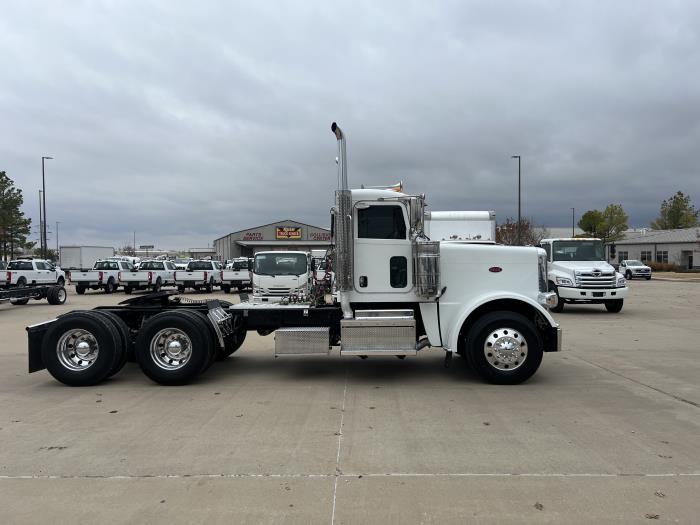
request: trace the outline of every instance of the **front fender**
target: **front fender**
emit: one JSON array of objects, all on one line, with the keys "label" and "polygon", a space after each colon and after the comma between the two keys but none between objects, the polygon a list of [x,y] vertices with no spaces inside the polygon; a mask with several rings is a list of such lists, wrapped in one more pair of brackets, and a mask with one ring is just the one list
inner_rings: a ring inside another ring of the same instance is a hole
[{"label": "front fender", "polygon": [[558,324],[551,315],[547,309],[531,298],[521,294],[509,292],[497,292],[482,295],[476,297],[471,301],[460,308],[450,322],[447,332],[447,337],[445,343],[446,349],[456,351],[460,331],[464,323],[471,313],[487,303],[499,300],[513,300],[523,302],[537,310],[546,320],[552,328],[558,327]]}]

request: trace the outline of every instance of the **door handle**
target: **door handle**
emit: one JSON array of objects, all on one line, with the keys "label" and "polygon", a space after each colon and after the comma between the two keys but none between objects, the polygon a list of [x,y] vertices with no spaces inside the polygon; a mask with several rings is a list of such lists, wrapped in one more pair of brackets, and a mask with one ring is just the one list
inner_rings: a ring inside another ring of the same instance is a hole
[{"label": "door handle", "polygon": [[362,287],[367,287],[368,283],[368,281],[367,276],[360,276],[359,279],[359,286]]}]

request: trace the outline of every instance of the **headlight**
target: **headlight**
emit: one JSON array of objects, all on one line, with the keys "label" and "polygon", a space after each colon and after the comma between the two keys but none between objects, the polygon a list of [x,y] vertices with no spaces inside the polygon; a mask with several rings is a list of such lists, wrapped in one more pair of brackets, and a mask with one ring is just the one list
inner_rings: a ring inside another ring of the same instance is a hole
[{"label": "headlight", "polygon": [[567,278],[560,277],[556,277],[555,280],[557,285],[566,286],[573,286],[573,283],[571,279]]},{"label": "headlight", "polygon": [[626,279],[623,277],[619,277],[617,280],[617,285],[618,287],[622,287],[626,286]]}]

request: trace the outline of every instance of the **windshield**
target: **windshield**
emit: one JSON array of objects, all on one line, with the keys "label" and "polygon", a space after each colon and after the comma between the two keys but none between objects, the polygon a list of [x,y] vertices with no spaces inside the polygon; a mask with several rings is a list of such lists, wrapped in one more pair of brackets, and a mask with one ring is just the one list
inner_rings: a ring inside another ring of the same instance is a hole
[{"label": "windshield", "polygon": [[140,264],[140,270],[162,270],[164,269],[163,262],[149,261],[147,261]]},{"label": "windshield", "polygon": [[626,262],[627,266],[643,266],[643,265],[640,261],[636,260],[627,260]]},{"label": "windshield", "polygon": [[603,245],[602,241],[597,240],[583,241],[555,241],[553,244],[553,261],[605,261]]},{"label": "windshield", "polygon": [[261,275],[301,275],[307,272],[308,263],[306,255],[301,253],[296,254],[284,253],[276,254],[267,253],[255,255],[254,263],[254,273]]},{"label": "windshield", "polygon": [[28,261],[14,261],[10,262],[7,268],[9,270],[31,270],[33,269],[32,262]]},{"label": "windshield", "polygon": [[212,268],[212,263],[208,261],[194,261],[189,263],[187,267],[187,271],[202,270],[211,270]]},{"label": "windshield", "polygon": [[100,261],[95,263],[94,268],[96,270],[118,270],[118,266],[117,262],[109,261]]},{"label": "windshield", "polygon": [[248,270],[248,261],[233,261],[231,264],[231,269],[235,271]]}]

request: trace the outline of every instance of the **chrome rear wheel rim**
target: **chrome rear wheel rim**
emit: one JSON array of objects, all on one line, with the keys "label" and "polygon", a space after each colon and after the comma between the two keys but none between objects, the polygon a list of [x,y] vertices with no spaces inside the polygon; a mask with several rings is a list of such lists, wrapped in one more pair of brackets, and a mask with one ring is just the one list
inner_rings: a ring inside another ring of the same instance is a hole
[{"label": "chrome rear wheel rim", "polygon": [[166,328],[156,333],[151,340],[150,347],[150,354],[153,361],[160,368],[170,371],[177,370],[185,366],[190,359],[192,354],[192,343],[190,337],[184,332],[176,328]]},{"label": "chrome rear wheel rim", "polygon": [[61,365],[70,370],[79,372],[87,369],[95,363],[99,354],[99,345],[94,335],[88,331],[83,329],[73,329],[64,333],[58,341],[56,349],[58,359]]}]

